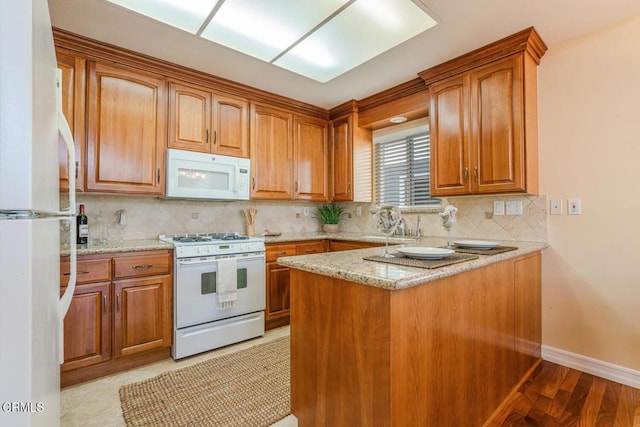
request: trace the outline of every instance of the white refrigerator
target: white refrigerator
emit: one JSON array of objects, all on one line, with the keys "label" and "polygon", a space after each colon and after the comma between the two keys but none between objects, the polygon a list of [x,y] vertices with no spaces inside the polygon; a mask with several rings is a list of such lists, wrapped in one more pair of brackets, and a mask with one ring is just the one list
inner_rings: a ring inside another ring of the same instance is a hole
[{"label": "white refrigerator", "polygon": [[[62,323],[75,286],[75,268],[71,270],[69,286],[64,296],[60,297],[59,270],[61,221],[70,224],[71,243],[75,242],[75,177],[70,176],[69,209],[60,211],[58,183],[58,145],[61,138],[67,144],[71,164],[75,164],[73,145],[69,128],[60,111],[60,76],[57,68],[47,0],[1,0],[0,5],[0,426],[57,426],[60,419],[60,388],[59,365],[62,359]],[[75,245],[71,244],[71,265],[75,267]]]}]

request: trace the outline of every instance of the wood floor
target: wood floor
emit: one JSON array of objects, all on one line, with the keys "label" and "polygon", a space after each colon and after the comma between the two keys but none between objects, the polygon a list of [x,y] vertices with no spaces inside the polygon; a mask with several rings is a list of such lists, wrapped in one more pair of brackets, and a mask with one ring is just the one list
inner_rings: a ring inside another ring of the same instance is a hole
[{"label": "wood floor", "polygon": [[549,426],[640,427],[640,390],[549,362],[544,361],[503,408],[500,414],[489,426]]}]

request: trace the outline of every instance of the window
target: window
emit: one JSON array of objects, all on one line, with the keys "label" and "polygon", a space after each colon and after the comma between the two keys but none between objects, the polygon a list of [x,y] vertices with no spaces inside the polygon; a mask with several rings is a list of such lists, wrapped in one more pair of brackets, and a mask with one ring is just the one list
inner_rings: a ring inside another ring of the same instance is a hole
[{"label": "window", "polygon": [[401,130],[381,135],[374,133],[374,164],[375,198],[377,204],[392,204],[403,208],[412,207],[432,207],[440,205],[440,199],[430,198],[430,139],[428,125],[406,124]]}]

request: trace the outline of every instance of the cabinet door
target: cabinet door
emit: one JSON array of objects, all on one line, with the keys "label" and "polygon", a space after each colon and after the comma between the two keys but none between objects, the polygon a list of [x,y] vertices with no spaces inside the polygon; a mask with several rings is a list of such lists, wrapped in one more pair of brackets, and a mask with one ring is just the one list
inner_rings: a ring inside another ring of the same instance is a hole
[{"label": "cabinet door", "polygon": [[291,139],[292,115],[285,111],[258,104],[252,104],[250,141],[252,178],[251,185],[251,199],[273,199],[288,200],[292,199],[292,143]]},{"label": "cabinet door", "polygon": [[211,113],[212,93],[206,90],[171,82],[169,88],[168,143],[168,147],[187,150],[205,152],[211,152]]},{"label": "cabinet door", "polygon": [[114,320],[114,340],[113,353],[114,357],[126,356],[171,345],[171,275],[119,281],[114,282],[115,305]]},{"label": "cabinet door", "polygon": [[213,119],[214,125],[213,146],[212,150],[217,154],[249,158],[249,137],[248,102],[243,99],[215,94],[213,101]]},{"label": "cabinet door", "polygon": [[472,191],[476,193],[490,193],[525,190],[524,159],[523,88],[522,56],[515,56],[480,68],[470,74],[471,88],[471,109],[472,137],[471,141]]},{"label": "cabinet door", "polygon": [[470,179],[468,140],[468,119],[469,111],[468,76],[456,76],[437,83],[430,86],[431,107],[430,112],[431,188],[431,196],[464,194],[468,193],[470,189],[469,183]]},{"label": "cabinet door", "polygon": [[[108,281],[103,283],[87,284],[77,286],[68,311],[64,319],[64,362],[61,367],[62,372],[70,371],[109,360],[111,355],[110,342],[111,333],[110,328],[110,285]],[[66,288],[62,288],[63,294]]]},{"label": "cabinet door", "polygon": [[[76,191],[84,191],[84,162],[85,130],[85,102],[86,80],[86,60],[63,51],[59,50],[56,52],[58,68],[62,71],[62,111],[69,125],[74,139],[76,160],[75,165],[70,165],[75,169],[76,185]],[[59,186],[61,190],[69,190],[68,173],[69,165],[66,144],[59,142],[59,163],[60,167],[59,176]]]},{"label": "cabinet door", "polygon": [[348,115],[334,120],[332,124],[332,165],[333,187],[333,201],[353,201],[353,141],[352,137],[353,133],[353,123],[352,116]]},{"label": "cabinet door", "polygon": [[266,329],[268,329],[289,324],[290,302],[290,269],[279,265],[275,262],[267,264],[267,274],[266,283],[267,287],[265,319]]},{"label": "cabinet door", "polygon": [[99,63],[91,62],[89,68],[87,166],[87,191],[112,192],[161,195],[164,190],[164,149],[166,142],[165,95],[166,82],[159,76],[145,74],[132,70]]},{"label": "cabinet door", "polygon": [[328,185],[328,159],[327,122],[320,119],[296,116],[294,122],[294,198],[298,200],[327,201],[329,196]]}]

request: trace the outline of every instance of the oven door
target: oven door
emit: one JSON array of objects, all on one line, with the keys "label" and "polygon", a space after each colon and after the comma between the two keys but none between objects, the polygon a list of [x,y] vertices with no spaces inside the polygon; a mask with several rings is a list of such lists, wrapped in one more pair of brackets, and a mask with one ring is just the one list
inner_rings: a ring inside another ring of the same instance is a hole
[{"label": "oven door", "polygon": [[176,277],[174,295],[175,313],[175,323],[177,329],[264,310],[266,302],[265,265],[265,257],[264,252],[257,253],[230,255],[237,258],[238,295],[235,307],[227,310],[218,309],[216,287],[217,259],[229,257],[229,255],[177,259]]}]

